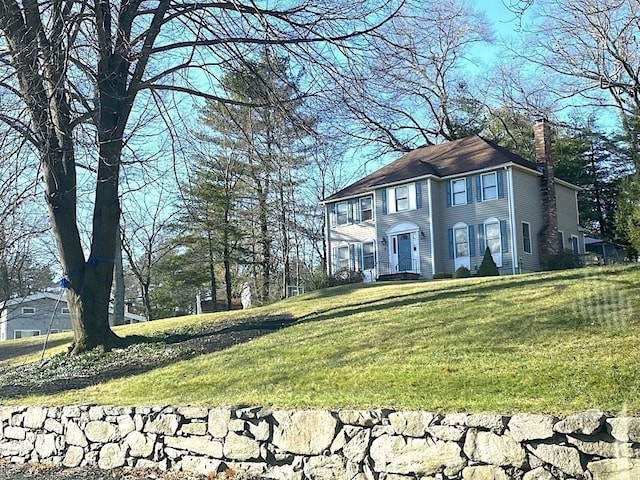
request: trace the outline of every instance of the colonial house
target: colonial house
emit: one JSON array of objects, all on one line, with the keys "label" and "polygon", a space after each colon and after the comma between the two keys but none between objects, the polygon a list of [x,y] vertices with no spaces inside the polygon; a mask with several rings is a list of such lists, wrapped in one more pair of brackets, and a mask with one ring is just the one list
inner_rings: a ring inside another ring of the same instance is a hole
[{"label": "colonial house", "polygon": [[442,144],[419,148],[324,199],[327,219],[326,239],[329,274],[344,270],[362,271],[365,281],[372,281],[390,275],[408,274],[422,278],[431,278],[438,272],[453,272],[462,265],[472,271],[478,269],[487,246],[502,275],[539,271],[561,250],[571,250],[577,254],[584,254],[583,234],[578,222],[577,187],[555,177],[551,153],[550,130],[547,122],[541,121],[534,125],[536,162],[531,162],[479,136],[474,136]]},{"label": "colonial house", "polygon": [[[51,327],[51,333],[55,333],[72,330],[71,319],[65,295],[46,292],[32,294],[25,297],[11,299],[0,305],[0,340],[8,340],[32,336],[45,335]],[[125,323],[136,323],[146,321],[145,316],[125,312]],[[110,325],[114,325],[114,315],[110,306],[109,319]]]}]

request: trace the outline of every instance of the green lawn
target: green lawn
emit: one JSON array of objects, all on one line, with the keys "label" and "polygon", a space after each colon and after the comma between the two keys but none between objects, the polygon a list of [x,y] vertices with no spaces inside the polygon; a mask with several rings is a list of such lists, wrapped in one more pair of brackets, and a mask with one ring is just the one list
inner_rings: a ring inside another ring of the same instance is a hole
[{"label": "green lawn", "polygon": [[[122,378],[84,389],[53,396],[31,396],[10,402],[43,404],[84,403],[131,405],[168,404],[218,405],[257,404],[284,407],[387,407],[438,411],[543,412],[562,414],[596,407],[613,413],[640,414],[640,294],[640,266],[621,266],[496,278],[345,286],[318,291],[247,312],[233,312],[232,316],[285,315],[298,319],[294,325],[222,351],[179,362],[132,377]],[[182,325],[196,333],[200,327],[230,315],[223,313],[159,321],[119,329],[120,334],[152,335]],[[25,362],[39,356],[18,356],[13,362]],[[62,338],[56,337],[59,344],[52,353],[64,349]],[[6,356],[6,344],[0,346],[0,361]]]}]

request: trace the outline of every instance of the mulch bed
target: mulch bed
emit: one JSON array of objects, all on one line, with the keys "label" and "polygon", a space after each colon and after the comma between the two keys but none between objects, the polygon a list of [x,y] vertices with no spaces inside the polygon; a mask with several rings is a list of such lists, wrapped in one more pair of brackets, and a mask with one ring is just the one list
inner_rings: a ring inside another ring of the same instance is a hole
[{"label": "mulch bed", "polygon": [[[182,360],[186,360],[200,355],[222,350],[291,325],[294,321],[289,317],[281,316],[257,317],[232,321],[223,321],[193,330],[187,325],[180,329],[165,332],[153,337],[127,337],[123,339],[123,347],[109,352],[92,352],[75,356],[61,354],[45,359],[44,363],[37,362],[16,366],[4,364],[0,366],[0,403],[5,399],[18,399],[27,395],[56,394],[76,389],[80,389],[114,379],[136,375]],[[32,345],[33,352],[42,350],[42,345]]]},{"label": "mulch bed", "polygon": [[[61,466],[50,464],[14,464],[0,461],[0,480],[25,480],[29,479],[40,480],[213,480],[209,477],[185,472],[162,472],[153,470],[124,468],[105,471],[97,468],[86,467],[67,469]],[[224,476],[218,478],[224,480]]]},{"label": "mulch bed", "polygon": [[[97,384],[114,379],[146,372],[178,361],[192,358],[204,354],[222,350],[291,325],[294,320],[284,316],[257,317],[235,321],[223,321],[193,330],[187,325],[181,329],[164,332],[156,337],[127,337],[122,348],[107,352],[90,352],[82,355],[72,356],[61,354],[46,359],[43,363],[37,362],[15,366],[11,365],[9,359],[3,359],[0,365],[0,406],[3,399],[15,399],[34,394],[56,394]],[[227,476],[220,474],[215,477],[183,472],[165,472],[143,469],[123,468],[105,471],[94,467],[87,467],[67,469],[59,465],[47,464],[14,464],[0,459],[0,480],[20,480],[25,479],[54,480],[224,480],[229,479],[240,480],[239,476]],[[20,354],[33,353],[42,349],[42,344],[29,346],[33,351],[23,351],[26,347],[22,347]]]}]

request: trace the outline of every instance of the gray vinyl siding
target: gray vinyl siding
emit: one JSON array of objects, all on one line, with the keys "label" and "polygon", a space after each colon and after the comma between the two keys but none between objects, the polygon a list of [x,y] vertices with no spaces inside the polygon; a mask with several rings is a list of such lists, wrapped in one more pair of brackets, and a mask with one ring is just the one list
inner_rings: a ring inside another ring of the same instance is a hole
[{"label": "gray vinyl siding", "polygon": [[565,244],[565,249],[571,249],[571,236],[578,236],[579,253],[584,253],[584,246],[583,233],[578,230],[577,194],[576,190],[570,188],[556,183],[555,189],[556,195],[558,222],[558,230],[564,232]]},{"label": "gray vinyl siding", "polygon": [[[516,231],[516,240],[518,251],[519,265],[521,273],[537,271],[540,271],[538,236],[543,226],[542,219],[542,200],[540,190],[540,176],[533,173],[524,171],[517,169],[512,169],[514,196],[514,204]],[[522,222],[530,223],[531,240],[532,254],[524,253]]]},{"label": "gray vinyl siding", "polygon": [[[328,256],[328,263],[330,270],[330,274],[335,273],[334,259],[333,254],[334,248],[345,244],[366,242],[369,241],[376,241],[375,219],[377,214],[374,210],[373,219],[361,222],[356,222],[344,225],[337,225],[329,228],[329,235],[327,240]],[[327,207],[327,218],[330,218],[330,203]]]},{"label": "gray vinyl siding", "polygon": [[504,197],[485,201],[477,201],[475,175],[472,174],[472,202],[465,205],[447,206],[447,184],[450,179],[432,182],[433,186],[434,217],[436,221],[434,225],[436,240],[436,272],[447,272],[452,273],[454,269],[454,260],[450,258],[449,251],[448,230],[456,224],[461,222],[474,227],[474,238],[469,240],[474,242],[475,256],[471,256],[470,263],[472,272],[480,266],[484,252],[480,250],[477,225],[492,217],[507,222],[507,238],[508,252],[503,253],[503,265],[500,273],[512,273],[512,261],[511,228],[509,214],[507,175],[504,175]]},{"label": "gray vinyl siding", "polygon": [[[540,176],[520,170],[514,168],[513,172],[514,186],[514,197],[518,254],[521,272],[525,273],[540,270],[539,253],[539,235],[543,227],[542,214],[542,200],[540,190]],[[583,234],[578,230],[577,191],[564,185],[556,183],[555,187],[557,208],[558,230],[563,232],[565,240],[565,248],[570,248],[570,240],[572,234],[579,238],[580,253],[584,253]],[[530,223],[532,253],[530,254],[524,252],[522,222]]]},{"label": "gray vinyl siding", "polygon": [[[381,242],[397,226],[403,223],[416,224],[419,230],[418,239],[421,277],[430,278],[437,272],[454,272],[454,262],[449,253],[449,231],[457,222],[473,226],[473,236],[470,240],[474,246],[474,254],[470,258],[470,267],[473,272],[480,266],[485,251],[481,248],[478,226],[493,217],[505,225],[507,230],[501,232],[507,244],[507,251],[503,251],[501,274],[510,274],[514,272],[540,271],[538,236],[542,228],[542,202],[540,190],[540,175],[532,171],[511,167],[507,170],[503,170],[502,197],[479,202],[477,192],[476,173],[455,178],[470,178],[471,202],[464,205],[450,206],[447,200],[449,192],[447,186],[452,178],[442,180],[434,178],[419,181],[422,203],[420,208],[384,214],[384,199],[387,189],[379,188],[374,193],[374,220],[329,228],[328,253],[333,263],[333,249],[340,245],[374,241],[376,248],[376,261],[379,267],[390,266],[390,241],[386,245]],[[576,190],[556,183],[558,222],[559,230],[563,232],[568,246],[572,234],[578,237],[580,253],[584,251],[583,234],[579,231],[576,196]],[[531,253],[524,253],[523,222],[529,223],[530,229]],[[510,208],[510,194],[513,199],[512,212]],[[516,252],[517,264],[514,263],[514,251]],[[430,237],[432,230],[434,238],[433,243]],[[429,183],[432,187],[429,197]],[[434,226],[431,230],[430,218]],[[414,182],[409,182],[401,185],[409,185]]]},{"label": "gray vinyl siding", "polygon": [[422,207],[411,210],[383,214],[383,191],[386,189],[378,189],[375,193],[375,204],[376,208],[375,215],[377,219],[377,227],[379,235],[378,250],[378,261],[383,265],[389,265],[389,252],[390,244],[384,245],[380,243],[381,238],[386,238],[387,234],[393,227],[402,223],[413,223],[419,227],[418,244],[420,263],[420,273],[423,278],[432,278],[434,271],[431,264],[430,217],[430,213],[427,181],[423,180],[418,182],[408,182],[411,183],[420,183],[420,188],[422,199]]},{"label": "gray vinyl siding", "polygon": [[[46,334],[57,301],[48,297],[8,306],[6,314],[7,321],[6,330],[6,340],[14,339],[14,334],[16,330],[39,330],[42,334]],[[64,331],[68,331],[72,329],[70,314],[62,314],[62,308],[67,308],[66,302],[61,302],[57,307],[51,328],[54,330]],[[35,314],[22,314],[22,308],[35,308]]]}]

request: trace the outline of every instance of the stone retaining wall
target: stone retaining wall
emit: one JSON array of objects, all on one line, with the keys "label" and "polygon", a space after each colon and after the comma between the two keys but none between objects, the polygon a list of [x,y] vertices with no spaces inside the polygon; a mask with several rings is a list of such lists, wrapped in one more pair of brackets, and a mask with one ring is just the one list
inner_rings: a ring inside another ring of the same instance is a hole
[{"label": "stone retaining wall", "polygon": [[160,407],[131,408],[90,406],[50,407],[0,407],[0,457],[15,462],[56,462],[69,467],[91,465],[106,469],[123,466],[154,467],[164,470],[188,470],[207,474],[231,469],[274,479],[361,480],[449,479],[464,480],[541,480],[564,479],[619,480],[640,479],[640,417],[611,417],[594,410],[559,419],[548,415],[439,414],[421,411],[275,410],[260,407],[232,408]]}]

